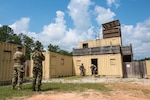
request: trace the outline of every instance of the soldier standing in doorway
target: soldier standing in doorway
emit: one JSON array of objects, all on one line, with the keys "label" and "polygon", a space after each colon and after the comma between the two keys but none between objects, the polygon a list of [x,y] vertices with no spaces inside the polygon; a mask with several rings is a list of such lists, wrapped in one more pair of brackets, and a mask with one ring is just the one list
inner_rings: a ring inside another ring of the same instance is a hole
[{"label": "soldier standing in doorway", "polygon": [[38,91],[41,91],[41,84],[43,71],[41,70],[43,70],[42,67],[42,61],[46,60],[45,59],[45,57],[41,51],[39,46],[38,45],[35,49],[35,50],[32,55],[33,63],[33,74],[32,89],[34,91],[36,91],[35,87],[36,85],[36,79],[38,82],[37,81],[38,86]]},{"label": "soldier standing in doorway", "polygon": [[90,68],[91,68],[91,72],[93,76],[95,76],[97,68],[96,65],[92,64]]},{"label": "soldier standing in doorway", "polygon": [[85,69],[83,63],[82,63],[79,68],[80,70],[80,75],[83,76],[85,75]]},{"label": "soldier standing in doorway", "polygon": [[22,46],[18,46],[17,49],[17,51],[15,53],[13,57],[14,63],[13,80],[12,78],[12,88],[13,90],[18,82],[18,90],[20,90],[22,86],[23,80],[24,67],[24,63],[26,59],[25,58],[25,57],[22,52]]}]

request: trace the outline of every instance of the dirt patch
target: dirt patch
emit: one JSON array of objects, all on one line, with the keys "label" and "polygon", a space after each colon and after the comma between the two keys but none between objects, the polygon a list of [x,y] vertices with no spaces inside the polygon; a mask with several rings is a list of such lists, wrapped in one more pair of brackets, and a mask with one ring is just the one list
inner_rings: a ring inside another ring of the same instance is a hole
[{"label": "dirt patch", "polygon": [[78,93],[64,93],[48,94],[41,94],[33,96],[29,98],[25,98],[25,100],[149,100],[148,98],[143,95],[141,96],[134,93],[126,93],[122,91],[118,91],[113,93],[108,94],[104,94],[99,92],[89,91],[90,92]]},{"label": "dirt patch", "polygon": [[99,91],[89,90],[85,92],[76,92],[66,93],[56,92],[50,91],[37,93],[37,94],[30,97],[24,97],[17,99],[16,97],[15,100],[150,100],[150,81],[148,78],[147,80],[143,79],[108,79],[102,79],[96,78],[98,79],[92,78],[87,78],[85,79],[67,81],[69,80],[51,80],[50,82],[75,83],[84,83],[91,82],[95,83],[96,82],[100,83],[104,83],[106,87],[111,88],[109,89],[113,90],[105,93]]},{"label": "dirt patch", "polygon": [[[105,93],[100,92],[92,90],[89,90],[85,92],[80,92],[64,93],[55,93],[51,91],[47,92],[41,92],[41,94],[32,96],[33,97],[27,97],[23,99],[26,100],[149,100],[150,96],[150,86],[138,84],[124,83],[106,83],[106,86],[112,89],[112,91]],[[147,91],[149,92],[146,92]]]}]

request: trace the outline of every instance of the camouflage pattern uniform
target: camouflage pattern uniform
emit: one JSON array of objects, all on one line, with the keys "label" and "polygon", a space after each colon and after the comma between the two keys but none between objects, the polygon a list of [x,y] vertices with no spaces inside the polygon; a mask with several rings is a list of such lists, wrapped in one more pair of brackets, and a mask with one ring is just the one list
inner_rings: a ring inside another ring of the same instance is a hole
[{"label": "camouflage pattern uniform", "polygon": [[95,76],[97,68],[93,63],[90,68],[91,68],[91,72],[93,76],[94,75]]},{"label": "camouflage pattern uniform", "polygon": [[23,82],[23,78],[24,68],[25,57],[22,52],[22,48],[23,47],[19,46],[18,45],[17,50],[14,55],[13,57],[14,63],[13,80],[12,78],[12,88],[13,90],[18,82],[18,89],[22,89],[21,88]]},{"label": "camouflage pattern uniform", "polygon": [[79,66],[80,71],[80,75],[83,76],[85,75],[85,70],[83,64],[81,64],[80,68]]},{"label": "camouflage pattern uniform", "polygon": [[32,86],[32,90],[35,91],[36,79],[38,82],[37,81],[38,84],[38,91],[42,90],[41,89],[42,73],[43,75],[42,66],[42,61],[46,60],[45,59],[45,57],[39,49],[37,48],[35,51],[35,53],[34,51],[32,56],[33,62],[33,79]]}]

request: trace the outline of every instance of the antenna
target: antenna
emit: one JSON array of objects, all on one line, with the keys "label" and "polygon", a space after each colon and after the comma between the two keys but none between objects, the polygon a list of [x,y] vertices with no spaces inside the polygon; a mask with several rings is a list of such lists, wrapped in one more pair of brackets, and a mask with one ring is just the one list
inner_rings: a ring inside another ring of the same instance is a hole
[{"label": "antenna", "polygon": [[112,42],[110,40],[110,49],[111,53],[114,53],[113,46],[112,47]]}]

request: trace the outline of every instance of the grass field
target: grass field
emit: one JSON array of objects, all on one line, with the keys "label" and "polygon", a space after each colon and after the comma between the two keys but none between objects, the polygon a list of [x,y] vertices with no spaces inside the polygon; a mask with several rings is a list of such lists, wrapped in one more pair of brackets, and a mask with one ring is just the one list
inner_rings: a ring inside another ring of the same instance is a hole
[{"label": "grass field", "polygon": [[[71,91],[79,92],[83,92],[89,89],[95,90],[97,91],[106,92],[112,90],[106,87],[105,86],[104,84],[100,83],[81,83],[79,84],[75,83],[77,84],[73,83],[43,83],[42,86],[42,92],[48,91],[61,92],[73,92]],[[26,96],[30,96],[35,94],[39,94],[41,92],[33,92],[31,86],[32,88],[31,84],[25,84],[22,86],[22,90],[18,90],[16,89],[12,90],[11,87],[12,86],[4,86],[0,87],[0,100],[6,100],[8,98],[17,97]]]}]

